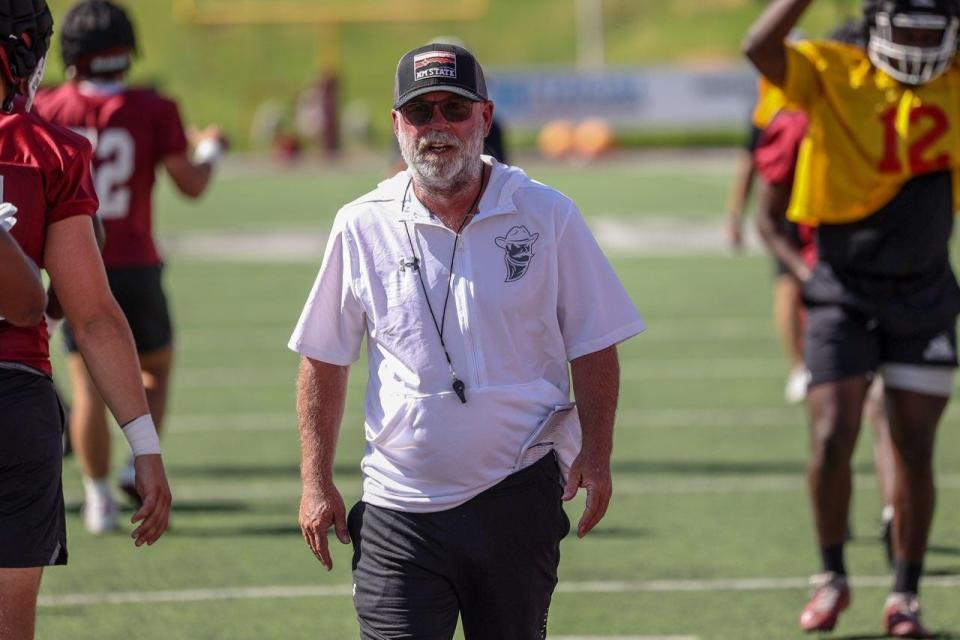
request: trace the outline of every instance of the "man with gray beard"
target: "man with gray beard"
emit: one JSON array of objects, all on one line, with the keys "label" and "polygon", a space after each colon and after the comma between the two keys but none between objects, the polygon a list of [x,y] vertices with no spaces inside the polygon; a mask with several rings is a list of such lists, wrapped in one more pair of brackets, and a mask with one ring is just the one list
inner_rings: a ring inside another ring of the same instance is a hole
[{"label": "man with gray beard", "polygon": [[[308,546],[328,570],[333,565],[326,537],[331,526],[341,543],[353,543],[353,591],[362,639],[451,639],[460,616],[466,640],[529,640],[546,637],[548,607],[557,579],[559,544],[571,526],[561,504],[584,487],[587,501],[576,531],[582,538],[604,517],[612,491],[610,457],[620,375],[615,345],[641,332],[645,325],[573,203],[558,192],[480,153],[494,113],[481,68],[471,53],[456,45],[430,44],[403,55],[397,68],[392,121],[408,169],[341,209],[336,217],[320,270],[288,346],[301,355],[297,402],[301,441],[303,490],[298,520]],[[367,338],[368,375],[364,422],[363,497],[348,513],[333,480],[334,452],[344,408],[349,369]]]}]

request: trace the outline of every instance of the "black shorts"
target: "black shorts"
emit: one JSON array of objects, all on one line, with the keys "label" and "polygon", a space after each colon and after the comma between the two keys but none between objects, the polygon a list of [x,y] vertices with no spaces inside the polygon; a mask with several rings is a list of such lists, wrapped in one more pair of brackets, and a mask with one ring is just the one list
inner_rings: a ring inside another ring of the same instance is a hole
[{"label": "black shorts", "polygon": [[62,465],[62,439],[64,416],[51,380],[45,376],[0,368],[0,568],[23,568],[67,564],[65,517],[61,475]]},{"label": "black shorts", "polygon": [[460,614],[466,640],[538,640],[545,637],[549,605],[557,580],[560,541],[569,531],[569,522],[562,508],[560,475],[555,456],[549,455],[456,508],[432,513],[405,513],[358,502],[347,518],[353,545],[354,600],[362,639],[413,638],[420,640],[451,640]]},{"label": "black shorts", "polygon": [[955,368],[957,364],[956,349],[956,320],[960,304],[960,290],[949,264],[910,278],[858,274],[840,271],[821,260],[815,267],[811,278],[803,286],[802,297],[808,311],[805,339],[805,357],[813,385],[877,371],[881,365],[909,365],[927,367]]},{"label": "black shorts", "polygon": [[[162,287],[162,264],[157,266],[116,269],[107,270],[110,288],[129,324],[136,344],[137,352],[144,353],[167,347],[172,344],[172,325],[166,297]],[[64,341],[68,352],[75,353],[78,349],[69,324],[64,323]]]},{"label": "black shorts", "polygon": [[898,364],[953,368],[957,367],[955,319],[948,320],[938,327],[923,327],[916,331],[902,331],[901,327],[888,325],[879,318],[843,305],[822,305],[808,308],[805,342],[805,360],[811,375],[810,385],[838,380],[852,376],[877,372],[881,365]]}]

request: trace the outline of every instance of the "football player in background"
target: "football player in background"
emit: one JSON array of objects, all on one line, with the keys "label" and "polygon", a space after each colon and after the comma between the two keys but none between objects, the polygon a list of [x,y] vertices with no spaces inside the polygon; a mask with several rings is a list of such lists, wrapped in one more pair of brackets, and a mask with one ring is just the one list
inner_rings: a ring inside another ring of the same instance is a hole
[{"label": "football player in background", "polygon": [[[784,95],[761,76],[757,88],[758,96],[750,121],[750,127],[745,146],[738,153],[734,175],[726,207],[727,242],[734,251],[741,252],[744,246],[743,225],[748,202],[757,177],[755,161],[755,152],[764,130],[783,108],[785,101]],[[809,374],[803,360],[802,335],[802,307],[798,283],[785,263],[774,253],[775,273],[773,297],[773,312],[775,325],[784,353],[788,357],[790,367],[784,389],[784,400],[791,404],[801,403],[805,399]]]},{"label": "football player in background", "polygon": [[[53,22],[45,0],[0,0],[0,170],[3,201],[16,208],[16,222],[9,231],[29,260],[47,270],[69,320],[75,327],[76,341],[105,400],[123,430],[135,458],[137,491],[145,500],[131,521],[142,523],[131,533],[137,546],[154,543],[167,527],[171,499],[156,435],[141,382],[133,340],[124,317],[110,293],[90,222],[98,206],[90,176],[91,147],[86,140],[29,112],[33,95],[41,78]],[[61,480],[63,416],[52,385],[46,325],[41,315],[37,322],[22,326],[0,321],[0,639],[27,640],[33,637],[37,596],[43,567],[67,563],[64,503]]]},{"label": "football player in background", "polygon": [[[799,150],[807,132],[808,118],[804,112],[787,103],[778,89],[768,86],[771,92],[780,93],[780,107],[759,136],[754,148],[753,163],[759,182],[757,197],[756,222],[759,234],[778,263],[784,267],[786,275],[794,284],[799,305],[801,284],[809,279],[817,258],[814,226],[789,222],[787,216]],[[883,504],[880,520],[881,526],[880,536],[889,564],[893,566],[892,530],[895,466],[881,378],[876,376],[871,385],[864,408],[864,416],[874,429],[873,448],[874,467]],[[847,19],[830,34],[830,40],[864,47],[864,24]],[[806,322],[805,312],[801,305],[798,315],[801,349],[802,354],[802,329]]]},{"label": "football player in background", "polygon": [[[152,195],[157,167],[164,168],[181,194],[191,198],[200,197],[210,182],[214,167],[228,144],[220,129],[214,126],[194,135],[192,156],[176,103],[152,90],[129,87],[124,80],[137,49],[134,27],[124,8],[106,0],[86,0],[75,5],[67,12],[60,30],[61,51],[68,81],[55,89],[38,93],[36,107],[40,116],[84,134],[94,146],[93,173],[106,239],[102,254],[111,289],[128,320],[136,342],[144,387],[158,430],[165,416],[173,354],[173,337],[167,301],[161,283],[163,265],[152,236]],[[118,515],[109,480],[110,442],[101,394],[77,348],[72,325],[68,321],[64,332],[73,392],[73,405],[70,418],[71,440],[84,476],[85,495],[84,522],[90,532],[98,534],[116,530]],[[133,467],[129,464],[120,472],[120,487],[136,501]]]},{"label": "football player in background", "polygon": [[817,223],[818,262],[804,284],[804,300],[809,309],[805,353],[812,378],[808,394],[812,450],[808,479],[823,570],[816,578],[816,590],[799,618],[804,631],[829,631],[851,600],[843,549],[852,478],[850,462],[872,373],[882,372],[895,461],[894,524],[895,579],[883,611],[883,625],[892,637],[929,637],[920,617],[918,590],[935,503],[933,453],[936,430],[952,391],[956,363],[956,317],[960,309],[960,291],[949,260],[949,243],[958,193],[956,182],[960,136],[960,69],[954,63],[960,9],[956,0],[865,0],[866,49],[835,42],[785,43],[785,38],[812,0],[775,0],[752,27],[744,42],[744,51],[760,72],[808,115],[810,127],[800,149],[789,213],[791,220]]}]

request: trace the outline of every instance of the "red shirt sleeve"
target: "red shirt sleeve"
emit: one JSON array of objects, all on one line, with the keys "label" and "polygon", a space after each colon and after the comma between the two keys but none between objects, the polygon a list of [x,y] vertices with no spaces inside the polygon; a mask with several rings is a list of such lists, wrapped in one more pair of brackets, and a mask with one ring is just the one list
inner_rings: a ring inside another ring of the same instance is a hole
[{"label": "red shirt sleeve", "polygon": [[99,204],[92,181],[91,172],[92,148],[89,142],[77,135],[75,144],[63,148],[62,170],[53,172],[47,182],[46,197],[49,204],[46,219],[47,226],[70,217],[81,215],[94,216],[99,208]]},{"label": "red shirt sleeve", "polygon": [[809,118],[802,112],[781,110],[763,131],[754,152],[754,162],[756,170],[765,181],[771,184],[780,184],[792,182],[800,146],[805,136]]},{"label": "red shirt sleeve", "polygon": [[166,155],[184,153],[188,150],[188,143],[177,104],[171,100],[160,98],[157,102],[157,112],[153,122],[155,129],[156,151],[157,155],[156,160],[160,162]]}]

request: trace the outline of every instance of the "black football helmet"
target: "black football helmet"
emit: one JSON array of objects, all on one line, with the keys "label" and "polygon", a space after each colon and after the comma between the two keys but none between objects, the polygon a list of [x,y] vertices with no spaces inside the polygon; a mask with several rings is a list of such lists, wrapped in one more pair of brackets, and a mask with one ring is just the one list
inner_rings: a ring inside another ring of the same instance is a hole
[{"label": "black football helmet", "polygon": [[14,99],[17,94],[26,96],[27,100],[26,109],[30,109],[34,95],[42,79],[46,55],[53,29],[53,19],[45,0],[0,0],[0,63],[4,79],[9,89],[2,105],[2,110],[8,114],[12,111]]},{"label": "black football helmet", "polygon": [[[864,15],[868,31],[868,54],[873,64],[901,83],[912,85],[919,85],[929,82],[946,71],[956,54],[958,25],[960,21],[960,0],[864,0]],[[922,45],[909,42],[898,42],[897,30],[928,31],[930,35]]]},{"label": "black football helmet", "polygon": [[108,0],[85,0],[73,6],[64,18],[60,38],[61,51],[65,68],[69,75],[96,76],[110,76],[129,69],[131,57],[136,51],[136,38],[133,24],[123,7]]}]

